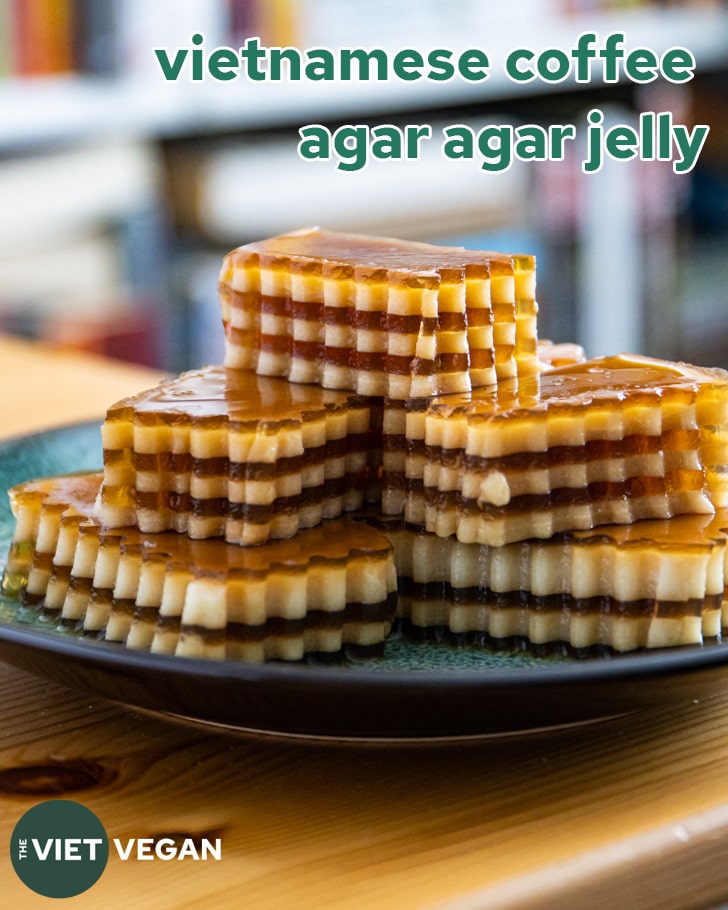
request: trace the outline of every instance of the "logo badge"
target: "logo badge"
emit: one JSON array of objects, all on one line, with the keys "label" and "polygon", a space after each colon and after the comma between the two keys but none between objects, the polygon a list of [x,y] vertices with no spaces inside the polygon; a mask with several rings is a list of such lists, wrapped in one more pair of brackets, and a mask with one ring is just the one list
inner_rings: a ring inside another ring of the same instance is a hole
[{"label": "logo badge", "polygon": [[29,889],[45,897],[56,898],[73,897],[87,890],[98,881],[106,866],[109,854],[109,841],[104,827],[96,815],[81,804],[68,800],[49,800],[34,806],[21,817],[12,834],[10,848],[12,864],[18,876]]}]

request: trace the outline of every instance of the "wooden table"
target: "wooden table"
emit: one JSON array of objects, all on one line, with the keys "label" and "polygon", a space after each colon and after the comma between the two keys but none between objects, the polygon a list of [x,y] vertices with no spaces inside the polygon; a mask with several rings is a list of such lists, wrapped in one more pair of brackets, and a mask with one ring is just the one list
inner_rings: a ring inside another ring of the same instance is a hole
[{"label": "wooden table", "polygon": [[[99,816],[110,838],[181,836],[222,840],[221,861],[122,862],[113,850],[100,882],[63,906],[112,910],[316,908],[451,908],[686,908],[711,906],[728,896],[728,683],[711,678],[679,703],[589,725],[535,736],[443,746],[339,745],[227,734],[146,715],[0,665],[0,878],[3,907],[46,908],[50,901],[29,891],[16,876],[9,860],[9,837],[24,811],[49,798],[68,798],[82,803]],[[3,436],[100,415],[111,400],[156,383],[158,373],[0,339],[0,428]]]}]

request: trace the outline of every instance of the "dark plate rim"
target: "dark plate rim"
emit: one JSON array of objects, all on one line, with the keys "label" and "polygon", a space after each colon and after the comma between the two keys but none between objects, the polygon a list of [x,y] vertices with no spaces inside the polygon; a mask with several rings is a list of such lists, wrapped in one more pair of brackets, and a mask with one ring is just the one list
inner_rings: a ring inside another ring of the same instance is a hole
[{"label": "dark plate rim", "polygon": [[322,688],[331,686],[336,689],[385,688],[394,695],[404,691],[502,689],[512,690],[615,681],[622,683],[678,674],[705,671],[728,664],[728,642],[718,642],[681,649],[579,658],[544,667],[522,666],[507,668],[389,669],[385,667],[347,666],[268,662],[259,664],[191,658],[129,650],[102,641],[81,640],[56,632],[24,627],[22,623],[2,621],[0,625],[0,656],[3,643],[71,659],[90,666],[102,666],[109,669],[191,679],[225,681],[230,684],[261,685],[270,683],[286,686],[309,684]]},{"label": "dark plate rim", "polygon": [[[164,675],[260,684],[271,682],[294,685],[309,682],[318,686],[392,688],[404,691],[437,689],[450,691],[477,688],[506,689],[619,681],[624,682],[711,669],[728,664],[728,641],[712,641],[703,645],[579,658],[545,667],[521,666],[480,669],[475,667],[411,670],[328,665],[269,663],[254,664],[181,657],[121,649],[107,643],[66,637],[61,633],[25,627],[19,622],[0,621],[0,642],[26,649],[42,650],[96,666]],[[34,441],[47,440],[55,434],[85,432],[101,424],[101,418],[55,425],[44,430],[8,437],[0,442],[0,461],[14,448],[33,445]],[[5,554],[0,552],[0,569],[4,564]]]}]

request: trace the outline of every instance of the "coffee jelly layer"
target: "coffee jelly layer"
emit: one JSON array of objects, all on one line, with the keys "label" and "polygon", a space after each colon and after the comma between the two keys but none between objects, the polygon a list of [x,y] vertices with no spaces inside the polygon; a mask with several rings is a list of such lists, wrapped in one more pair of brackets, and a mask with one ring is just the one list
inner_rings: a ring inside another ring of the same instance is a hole
[{"label": "coffee jelly layer", "polygon": [[380,646],[389,632],[396,605],[396,579],[392,549],[384,533],[360,523],[338,518],[297,534],[295,538],[244,548],[218,540],[194,540],[174,532],[146,534],[135,528],[106,529],[90,516],[102,478],[75,475],[22,484],[10,491],[17,526],[2,585],[6,593],[16,595],[27,608],[41,611],[48,618],[131,648],[181,656],[256,662],[270,659],[297,660],[312,652],[339,652],[345,645]]},{"label": "coffee jelly layer", "polygon": [[403,422],[406,483],[404,517],[444,537],[455,535],[459,540],[496,546],[533,537],[546,538],[561,531],[689,513],[709,513],[728,504],[728,372],[622,354],[564,366],[497,388],[409,403],[398,416],[387,446],[402,445],[401,427]]},{"label": "coffee jelly layer", "polygon": [[137,526],[145,532],[178,531],[197,539],[220,536],[233,543],[244,545],[291,537],[298,531],[360,506],[376,474],[380,434],[381,408],[377,403],[356,395],[214,365],[167,380],[157,387],[119,402],[109,408],[102,429],[104,477],[96,515],[105,527]]},{"label": "coffee jelly layer", "polygon": [[398,399],[464,391],[514,376],[531,374],[538,369],[536,328],[535,259],[531,256],[496,253],[307,228],[236,248],[224,258],[219,279],[219,293],[226,338],[225,365],[333,388]]},{"label": "coffee jelly layer", "polygon": [[579,649],[601,644],[620,651],[701,643],[707,638],[717,637],[728,624],[728,510],[722,509],[712,516],[686,515],[664,520],[644,520],[628,526],[612,525],[593,530],[559,534],[548,540],[529,540],[498,547],[467,543],[414,528],[397,519],[383,517],[367,519],[387,535],[394,547],[399,589],[398,617],[415,628],[446,630],[455,635],[482,633],[493,639],[524,637],[534,644],[564,642]]}]

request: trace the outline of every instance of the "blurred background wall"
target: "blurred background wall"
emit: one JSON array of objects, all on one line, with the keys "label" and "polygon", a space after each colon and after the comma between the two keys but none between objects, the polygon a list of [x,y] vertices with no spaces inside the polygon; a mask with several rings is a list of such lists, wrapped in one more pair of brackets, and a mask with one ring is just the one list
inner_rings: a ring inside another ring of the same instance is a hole
[{"label": "blurred background wall", "polygon": [[[258,0],[0,0],[0,330],[177,370],[221,360],[223,347],[215,285],[221,256],[233,246],[305,224],[537,254],[541,337],[584,343],[590,355],[627,350],[728,368],[728,8],[721,2],[621,2],[610,0]],[[688,84],[573,83],[518,85],[496,77],[480,83],[255,84],[244,81],[165,82],[151,49],[189,47],[192,33],[204,33],[206,47],[232,46],[255,34],[268,46],[483,48],[498,62],[513,47],[572,47],[581,31],[624,31],[628,47],[688,47],[697,59],[697,75]],[[418,161],[376,162],[355,173],[338,172],[331,162],[303,162],[297,157],[298,128],[305,124],[450,124],[581,123],[595,105],[613,122],[634,123],[642,110],[673,111],[677,123],[707,123],[712,128],[695,170],[676,176],[667,162],[611,162],[597,175],[581,174],[582,149],[576,143],[563,162],[521,163],[502,173],[485,173],[476,161],[447,161],[433,142]]]}]

